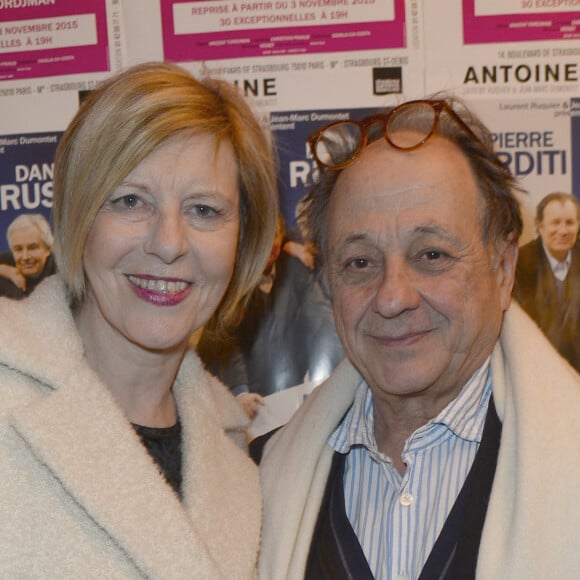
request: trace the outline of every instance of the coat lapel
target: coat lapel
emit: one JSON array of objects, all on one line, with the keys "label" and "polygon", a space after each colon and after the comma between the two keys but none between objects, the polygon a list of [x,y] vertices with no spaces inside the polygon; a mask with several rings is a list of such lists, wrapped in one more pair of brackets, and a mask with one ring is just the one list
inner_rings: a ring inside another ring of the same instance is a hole
[{"label": "coat lapel", "polygon": [[191,521],[179,500],[160,474],[130,425],[106,388],[89,369],[83,368],[74,384],[70,382],[62,385],[49,396],[32,405],[19,409],[14,415],[14,427],[28,444],[34,454],[61,482],[67,492],[134,562],[144,575],[150,577],[168,577],[168,571],[174,571],[173,577],[223,578],[217,562],[212,557],[200,530],[193,527]]},{"label": "coat lapel", "polygon": [[[189,356],[184,360],[174,391],[183,427],[183,449],[185,470],[183,474],[183,503],[198,531],[206,541],[209,549],[219,560],[221,569],[228,578],[250,578],[254,574],[260,537],[261,519],[261,497],[259,493],[260,484],[257,467],[234,441],[245,447],[247,418],[236,401],[222,384],[204,372],[197,357]],[[241,482],[233,494],[231,485],[234,481]]]},{"label": "coat lapel", "polygon": [[333,456],[333,449],[327,445],[327,439],[352,403],[355,391],[362,379],[349,360],[344,360],[324,383],[315,389],[293,416],[289,424],[275,433],[266,445],[260,465],[262,486],[264,497],[264,514],[260,563],[260,576],[270,580],[283,580],[303,577],[311,541],[311,535],[315,525]]}]

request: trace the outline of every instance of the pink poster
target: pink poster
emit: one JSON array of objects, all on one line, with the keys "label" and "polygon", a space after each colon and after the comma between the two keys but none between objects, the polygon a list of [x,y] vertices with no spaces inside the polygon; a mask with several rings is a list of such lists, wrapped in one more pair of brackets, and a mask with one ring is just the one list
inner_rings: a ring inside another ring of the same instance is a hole
[{"label": "pink poster", "polygon": [[561,40],[580,39],[580,0],[463,0],[464,44],[496,43],[547,40]]},{"label": "pink poster", "polygon": [[161,0],[164,55],[166,59],[181,62],[261,56],[271,56],[394,48],[405,48],[405,0],[275,0],[253,1],[223,0],[195,0],[191,1]]},{"label": "pink poster", "polygon": [[32,2],[21,0],[0,0],[0,80],[12,80],[105,71],[109,70],[109,53],[106,8],[106,0],[36,0]]}]

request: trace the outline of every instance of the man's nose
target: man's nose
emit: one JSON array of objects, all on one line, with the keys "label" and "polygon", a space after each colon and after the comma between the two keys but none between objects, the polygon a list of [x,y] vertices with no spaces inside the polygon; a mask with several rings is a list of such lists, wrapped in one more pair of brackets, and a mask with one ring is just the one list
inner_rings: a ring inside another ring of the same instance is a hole
[{"label": "man's nose", "polygon": [[411,267],[404,258],[397,257],[388,261],[382,277],[377,286],[377,290],[373,302],[373,310],[384,318],[394,318],[405,311],[416,309],[420,304],[420,294],[415,284],[415,278]]}]

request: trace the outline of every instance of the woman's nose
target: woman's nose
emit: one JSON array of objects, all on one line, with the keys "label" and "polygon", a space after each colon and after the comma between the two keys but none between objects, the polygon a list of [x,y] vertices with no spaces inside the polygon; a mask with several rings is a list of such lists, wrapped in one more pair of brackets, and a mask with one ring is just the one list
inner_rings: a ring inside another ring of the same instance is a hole
[{"label": "woman's nose", "polygon": [[145,249],[146,253],[156,255],[165,263],[171,263],[183,255],[187,250],[187,244],[186,225],[180,212],[159,212],[152,224],[145,245]]}]

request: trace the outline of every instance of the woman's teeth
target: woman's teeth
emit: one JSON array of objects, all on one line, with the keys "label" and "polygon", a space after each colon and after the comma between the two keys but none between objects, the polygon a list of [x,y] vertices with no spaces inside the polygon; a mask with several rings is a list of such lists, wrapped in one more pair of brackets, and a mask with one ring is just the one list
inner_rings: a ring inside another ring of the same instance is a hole
[{"label": "woman's teeth", "polygon": [[159,279],[145,279],[132,276],[128,276],[129,280],[134,284],[140,288],[155,292],[164,293],[173,293],[182,291],[187,287],[187,283],[182,281],[170,281]]}]

